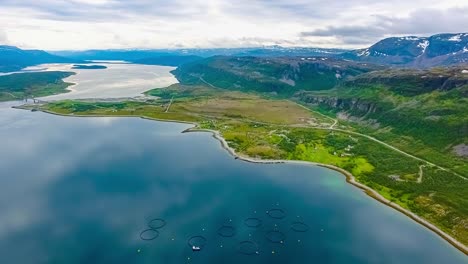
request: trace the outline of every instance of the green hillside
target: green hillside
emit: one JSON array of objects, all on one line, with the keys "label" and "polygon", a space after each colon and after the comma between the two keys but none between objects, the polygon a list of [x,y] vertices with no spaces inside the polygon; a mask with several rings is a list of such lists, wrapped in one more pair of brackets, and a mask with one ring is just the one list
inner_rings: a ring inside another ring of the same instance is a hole
[{"label": "green hillside", "polygon": [[38,97],[67,92],[66,88],[71,84],[61,80],[72,75],[75,73],[69,72],[50,71],[52,72],[35,72],[19,73],[0,76],[0,101],[19,100],[23,99],[25,97]]},{"label": "green hillside", "polygon": [[363,64],[329,58],[317,57],[306,57],[302,58],[296,57],[281,57],[271,58],[217,56],[185,64],[181,66],[173,72],[179,81],[183,84],[206,84],[225,89],[244,91],[251,91],[274,94],[284,96],[289,96],[298,91],[303,90],[322,90],[332,88],[350,77],[358,75],[373,70],[380,69],[380,67],[367,64]]},{"label": "green hillside", "polygon": [[218,56],[183,65],[173,72],[181,83],[190,85],[199,84],[225,89],[259,93],[293,99],[340,120],[340,124],[350,126],[355,131],[371,135],[415,155],[443,165],[463,175],[468,175],[467,155],[468,133],[468,77],[465,67],[437,68],[425,70],[383,68],[369,64],[361,64],[344,60],[325,58],[266,58]]},{"label": "green hillside", "polygon": [[463,72],[463,68],[450,68],[442,69],[437,68],[423,71],[409,70],[394,70],[378,71],[360,75],[333,89],[316,92],[297,92],[294,98],[327,113],[339,116],[342,122],[349,124],[359,131],[376,137],[414,154],[445,165],[464,175],[468,175],[467,154],[455,151],[461,146],[468,143],[468,74]]}]

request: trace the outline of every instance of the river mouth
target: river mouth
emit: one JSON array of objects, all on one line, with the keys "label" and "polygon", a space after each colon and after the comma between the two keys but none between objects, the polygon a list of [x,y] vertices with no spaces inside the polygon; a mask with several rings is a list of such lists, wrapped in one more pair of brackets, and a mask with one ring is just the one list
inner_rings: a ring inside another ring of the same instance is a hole
[{"label": "river mouth", "polygon": [[0,233],[0,262],[5,263],[75,263],[89,262],[112,263],[203,263],[301,263],[313,260],[319,263],[439,263],[447,260],[451,263],[463,263],[465,256],[436,235],[397,212],[369,198],[358,189],[346,183],[344,176],[337,172],[319,167],[295,164],[254,164],[234,159],[207,133],[180,133],[191,125],[159,122],[134,118],[70,118],[1,107],[0,112],[0,137],[10,139],[3,143],[0,152],[0,170],[9,172],[0,178],[0,211],[2,215]]}]

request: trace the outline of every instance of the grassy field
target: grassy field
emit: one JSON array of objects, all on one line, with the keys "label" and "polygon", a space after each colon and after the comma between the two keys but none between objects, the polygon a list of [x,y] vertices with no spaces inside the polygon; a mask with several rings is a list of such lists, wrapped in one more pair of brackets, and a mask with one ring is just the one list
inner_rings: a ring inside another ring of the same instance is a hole
[{"label": "grassy field", "polygon": [[[291,101],[285,100],[274,100],[256,95],[222,90],[204,86],[192,86],[174,85],[168,88],[149,91],[148,95],[159,96],[161,99],[150,99],[145,102],[130,101],[101,103],[78,101],[62,101],[34,107],[61,114],[73,115],[138,116],[166,120],[176,120],[194,122],[201,128],[217,130],[238,153],[255,158],[301,160],[335,165],[352,173],[358,181],[374,189],[388,199],[395,202],[428,220],[466,245],[468,244],[468,181],[462,179],[449,172],[437,169],[366,138],[328,129],[332,122],[330,118],[307,109]],[[340,128],[347,128],[341,124]]]},{"label": "grassy field", "polygon": [[26,97],[29,98],[39,97],[68,92],[66,88],[72,84],[66,83],[62,79],[75,74],[70,72],[32,72],[30,73],[20,73],[0,76],[0,101],[20,100]]}]

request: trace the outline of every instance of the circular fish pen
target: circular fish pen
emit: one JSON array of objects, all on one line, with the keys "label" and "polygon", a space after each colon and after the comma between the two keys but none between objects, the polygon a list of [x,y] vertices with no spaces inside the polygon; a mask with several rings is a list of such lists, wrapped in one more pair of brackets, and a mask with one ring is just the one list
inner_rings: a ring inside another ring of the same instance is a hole
[{"label": "circular fish pen", "polygon": [[296,232],[307,232],[309,230],[309,226],[303,222],[293,222],[291,225],[291,230],[295,231]]},{"label": "circular fish pen", "polygon": [[226,219],[222,224],[221,222],[221,226],[233,226],[233,219]]},{"label": "circular fish pen", "polygon": [[266,212],[266,213],[268,216],[274,219],[282,219],[286,217],[286,212],[282,209],[271,209]]},{"label": "circular fish pen", "polygon": [[262,220],[258,218],[248,218],[244,220],[244,224],[248,227],[253,228],[257,228],[261,226],[262,224]]},{"label": "circular fish pen", "polygon": [[201,236],[193,236],[187,240],[189,241],[187,242],[190,248],[194,251],[198,251],[202,250],[205,245],[207,244],[207,240],[205,237]]},{"label": "circular fish pen", "polygon": [[145,230],[140,233],[140,237],[142,240],[149,241],[156,239],[159,235],[159,232],[156,230],[150,228]]},{"label": "circular fish pen", "polygon": [[218,234],[219,235],[223,237],[231,237],[235,236],[236,232],[236,230],[233,226],[229,226],[225,225],[221,227],[220,227],[217,232]]},{"label": "circular fish pen", "polygon": [[272,230],[268,232],[267,231],[266,235],[265,235],[268,240],[273,243],[282,243],[285,241],[286,235],[282,232],[278,230]]},{"label": "circular fish pen", "polygon": [[258,255],[259,253],[259,248],[258,244],[252,241],[245,240],[247,241],[242,241],[239,243],[238,252],[245,255]]},{"label": "circular fish pen", "polygon": [[152,219],[150,222],[149,220],[148,227],[155,230],[158,229],[162,228],[166,225],[166,221],[160,218],[155,218],[157,219]]}]

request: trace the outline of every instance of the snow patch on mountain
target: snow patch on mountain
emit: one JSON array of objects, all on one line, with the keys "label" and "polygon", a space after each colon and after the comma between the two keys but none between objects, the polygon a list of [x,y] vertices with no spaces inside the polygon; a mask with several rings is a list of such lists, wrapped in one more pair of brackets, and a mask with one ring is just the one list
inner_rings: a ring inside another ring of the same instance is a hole
[{"label": "snow patch on mountain", "polygon": [[381,52],[375,51],[373,53],[374,56],[389,56],[386,54]]},{"label": "snow patch on mountain", "polygon": [[424,54],[426,50],[429,45],[430,44],[428,40],[424,40],[426,41],[421,42],[416,46],[419,47],[422,49],[421,54]]},{"label": "snow patch on mountain", "polygon": [[366,49],[356,55],[360,56],[358,57],[365,56],[369,56],[370,54],[369,49]]},{"label": "snow patch on mountain", "polygon": [[421,38],[410,36],[408,37],[401,37],[400,39],[402,40],[415,41],[420,39]]},{"label": "snow patch on mountain", "polygon": [[448,39],[450,41],[459,42],[463,41],[461,39],[462,34],[457,34],[459,35],[455,35],[451,37]]}]

